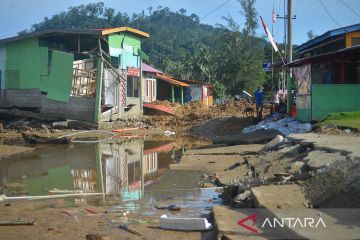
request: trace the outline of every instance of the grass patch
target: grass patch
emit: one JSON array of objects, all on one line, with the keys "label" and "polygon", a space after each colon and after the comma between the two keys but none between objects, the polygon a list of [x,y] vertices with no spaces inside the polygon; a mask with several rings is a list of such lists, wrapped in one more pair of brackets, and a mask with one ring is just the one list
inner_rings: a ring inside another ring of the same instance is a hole
[{"label": "grass patch", "polygon": [[341,113],[331,113],[325,120],[321,122],[321,126],[325,126],[328,124],[335,123],[339,128],[344,129],[348,128],[351,129],[355,130],[360,133],[360,112],[343,112]]}]

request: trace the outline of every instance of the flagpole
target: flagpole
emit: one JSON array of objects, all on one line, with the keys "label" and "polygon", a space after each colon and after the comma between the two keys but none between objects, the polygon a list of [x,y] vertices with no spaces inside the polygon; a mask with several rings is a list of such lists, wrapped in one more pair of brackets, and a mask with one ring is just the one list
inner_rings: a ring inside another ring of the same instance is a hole
[{"label": "flagpole", "polygon": [[[273,53],[273,49],[272,47],[271,62],[271,92],[273,95],[274,89],[274,75],[273,66],[274,58]],[[273,35],[274,19],[274,6],[273,4],[272,18],[272,22],[271,33],[273,37],[275,35]]]}]

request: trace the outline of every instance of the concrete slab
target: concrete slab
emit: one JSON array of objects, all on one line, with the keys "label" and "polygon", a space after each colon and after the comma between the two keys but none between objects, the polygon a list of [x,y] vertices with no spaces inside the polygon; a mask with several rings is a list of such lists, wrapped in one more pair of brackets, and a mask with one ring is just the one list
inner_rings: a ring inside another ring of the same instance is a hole
[{"label": "concrete slab", "polygon": [[209,148],[198,149],[190,150],[186,151],[186,155],[224,155],[239,154],[244,155],[248,154],[252,154],[259,151],[264,146],[261,144],[251,144],[247,145],[238,145],[225,147]]},{"label": "concrete slab", "polygon": [[346,157],[338,153],[330,153],[322,151],[311,151],[313,152],[309,152],[307,156],[304,159],[304,160],[310,168],[314,169],[321,168],[328,166],[333,163],[337,162],[338,161],[346,161]]},{"label": "concrete slab", "polygon": [[360,137],[351,136],[333,135],[322,135],[314,133],[308,133],[304,134],[292,134],[287,137],[289,140],[297,142],[303,142],[301,141],[313,143],[316,150],[324,150],[337,151],[343,153],[347,153],[351,156],[355,158],[360,158]]},{"label": "concrete slab", "polygon": [[232,135],[228,135],[219,137],[216,137],[212,139],[214,144],[221,144],[223,143],[229,145],[250,144],[255,144],[264,143],[273,139],[278,135],[282,134],[278,131],[270,129],[266,129],[268,130],[261,130],[253,132],[248,133],[244,133]]},{"label": "concrete slab", "polygon": [[[263,209],[235,209],[223,206],[217,206],[213,208],[215,223],[218,230],[218,239],[300,239],[360,239],[360,209]],[[237,223],[244,219],[243,224],[253,229],[253,232]],[[314,223],[309,226],[309,219],[313,219]],[[277,220],[278,225],[273,219]],[[323,223],[319,222],[320,218]],[[281,226],[281,222],[285,223]]]},{"label": "concrete slab", "polygon": [[169,168],[173,170],[195,170],[204,171],[210,174],[220,171],[222,171],[232,165],[236,162],[244,162],[243,157],[239,155],[221,155],[223,156],[215,155],[186,155],[181,158],[180,164],[170,164]]},{"label": "concrete slab", "polygon": [[291,208],[304,208],[306,203],[305,197],[299,185],[294,184],[289,185],[272,185],[255,187],[251,188],[252,194],[254,195],[255,203],[255,207],[275,208],[274,209],[278,208],[282,209]]},{"label": "concrete slab", "polygon": [[231,240],[250,239],[258,240],[267,239],[263,237],[255,235],[244,228],[239,226],[237,223],[240,220],[248,217],[247,212],[240,209],[234,209],[229,207],[223,206],[214,206],[213,211],[215,223],[218,231],[218,239],[233,239]]}]

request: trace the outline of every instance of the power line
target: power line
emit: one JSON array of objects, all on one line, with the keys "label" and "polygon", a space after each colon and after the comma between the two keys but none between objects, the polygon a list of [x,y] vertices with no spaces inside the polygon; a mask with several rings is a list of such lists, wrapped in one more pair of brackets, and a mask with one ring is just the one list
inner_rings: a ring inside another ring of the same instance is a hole
[{"label": "power line", "polygon": [[341,0],[338,0],[341,2],[347,7],[357,16],[360,18],[360,16],[356,11],[355,13],[354,9],[350,8],[352,7],[348,5],[345,1]]},{"label": "power line", "polygon": [[232,0],[226,0],[225,2],[220,5],[210,12],[202,17],[201,20],[202,20],[207,17],[214,12],[224,6],[229,2]]},{"label": "power line", "polygon": [[326,7],[322,0],[318,0],[328,15],[340,28],[342,27],[331,14]]}]

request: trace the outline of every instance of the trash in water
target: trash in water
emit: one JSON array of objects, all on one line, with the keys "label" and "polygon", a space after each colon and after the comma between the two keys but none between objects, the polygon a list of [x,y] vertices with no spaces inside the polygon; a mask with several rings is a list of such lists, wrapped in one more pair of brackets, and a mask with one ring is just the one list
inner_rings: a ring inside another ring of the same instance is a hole
[{"label": "trash in water", "polygon": [[181,208],[175,205],[177,204],[171,204],[169,205],[155,205],[155,208],[161,210],[167,209],[171,211],[179,211],[180,209]]},{"label": "trash in water", "polygon": [[166,136],[176,135],[175,134],[175,132],[167,130],[164,132],[165,137]]}]

